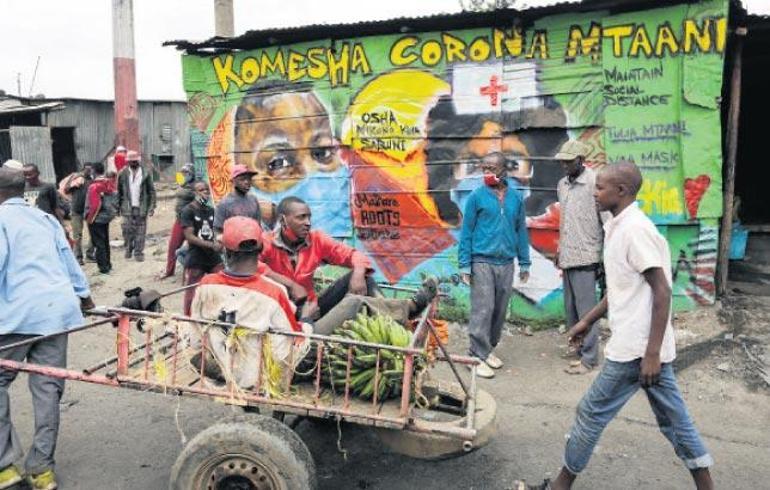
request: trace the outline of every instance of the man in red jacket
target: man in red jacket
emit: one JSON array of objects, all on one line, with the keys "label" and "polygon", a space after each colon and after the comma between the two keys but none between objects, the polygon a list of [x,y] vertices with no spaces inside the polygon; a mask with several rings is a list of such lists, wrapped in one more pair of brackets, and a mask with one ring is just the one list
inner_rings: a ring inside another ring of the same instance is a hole
[{"label": "man in red jacket", "polygon": [[[332,238],[320,230],[311,230],[311,209],[302,199],[291,196],[280,201],[277,209],[278,219],[278,229],[265,235],[265,247],[260,258],[273,271],[302,286],[307,292],[308,301],[317,302],[320,316],[323,316],[349,293],[360,295],[373,296],[380,292],[372,276],[373,268],[369,259],[361,252]],[[317,297],[313,287],[313,279],[316,269],[322,264],[328,264],[346,267],[353,270],[336,281]]]}]

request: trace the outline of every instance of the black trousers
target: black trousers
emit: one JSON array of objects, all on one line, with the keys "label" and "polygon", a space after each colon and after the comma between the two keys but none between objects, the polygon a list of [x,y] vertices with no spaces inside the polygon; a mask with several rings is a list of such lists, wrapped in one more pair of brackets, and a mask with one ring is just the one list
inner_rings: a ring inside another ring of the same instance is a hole
[{"label": "black trousers", "polygon": [[[350,280],[352,275],[352,271],[335,280],[330,286],[320,293],[318,300],[318,305],[320,312],[320,316],[322,317],[341,301],[348,293]],[[367,291],[366,296],[374,296],[380,290],[372,275],[368,274],[366,277]]]},{"label": "black trousers", "polygon": [[92,238],[95,250],[96,260],[100,272],[105,273],[110,271],[112,267],[110,256],[109,231],[109,223],[93,223],[88,225],[90,234]]}]

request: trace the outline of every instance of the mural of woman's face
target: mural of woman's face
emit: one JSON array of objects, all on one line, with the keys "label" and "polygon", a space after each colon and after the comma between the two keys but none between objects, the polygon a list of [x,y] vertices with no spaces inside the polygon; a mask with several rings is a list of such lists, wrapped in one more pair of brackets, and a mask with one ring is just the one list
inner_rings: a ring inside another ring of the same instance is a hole
[{"label": "mural of woman's face", "polygon": [[513,133],[504,134],[499,123],[492,121],[485,121],[478,133],[471,138],[458,154],[460,160],[472,162],[466,165],[457,165],[454,169],[455,179],[460,180],[464,177],[481,173],[480,161],[487,155],[497,152],[501,153],[506,157],[507,176],[515,178],[522,182],[527,183],[531,175],[531,162],[527,159],[529,152],[519,136]]},{"label": "mural of woman's face", "polygon": [[326,111],[315,95],[309,92],[285,92],[248,99],[240,106],[236,123],[236,162],[256,171],[252,183],[261,191],[272,193],[284,191],[315,172],[331,172],[339,168],[341,162],[337,152],[329,119]]}]

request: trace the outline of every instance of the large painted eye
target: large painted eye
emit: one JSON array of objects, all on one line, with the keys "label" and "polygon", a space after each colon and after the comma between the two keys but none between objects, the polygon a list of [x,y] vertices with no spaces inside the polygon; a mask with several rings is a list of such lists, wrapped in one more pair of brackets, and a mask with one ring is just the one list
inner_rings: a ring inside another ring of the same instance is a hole
[{"label": "large painted eye", "polygon": [[510,172],[519,170],[520,166],[520,163],[518,159],[507,156],[505,160],[505,169]]},{"label": "large painted eye", "polygon": [[311,155],[314,160],[319,163],[324,164],[330,164],[335,150],[331,147],[318,147],[311,149]]},{"label": "large painted eye", "polygon": [[268,163],[267,166],[269,172],[274,173],[293,166],[293,162],[291,162],[285,155],[279,154],[273,157]]}]

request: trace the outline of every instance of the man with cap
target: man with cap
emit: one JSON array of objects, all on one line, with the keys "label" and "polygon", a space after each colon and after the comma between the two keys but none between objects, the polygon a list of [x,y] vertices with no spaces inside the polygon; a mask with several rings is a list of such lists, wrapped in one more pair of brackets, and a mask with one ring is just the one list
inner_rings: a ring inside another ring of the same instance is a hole
[{"label": "man with cap", "polygon": [[122,229],[125,247],[125,256],[128,260],[133,256],[137,262],[143,262],[147,221],[147,217],[153,215],[156,205],[156,195],[151,170],[142,166],[140,154],[132,150],[127,153],[127,166],[118,174],[118,204],[120,213],[123,218]]},{"label": "man with cap", "polygon": [[251,218],[259,222],[261,221],[260,203],[256,196],[250,192],[252,187],[252,178],[256,173],[249,169],[244,165],[237,164],[232,167],[231,174],[231,178],[233,185],[233,190],[219,202],[216,209],[214,223],[214,228],[218,233],[222,233],[224,224],[227,219],[236,216],[241,216]]},{"label": "man with cap", "polygon": [[[601,220],[594,197],[596,173],[584,164],[590,148],[576,139],[565,142],[555,157],[562,165],[565,175],[557,184],[557,192],[560,208],[560,236],[556,264],[563,271],[563,290],[567,329],[571,328],[597,304],[596,278],[602,258],[603,233]],[[568,374],[586,374],[598,365],[598,327],[594,322],[582,340],[582,345],[573,353],[576,357],[565,370]]]},{"label": "man with cap", "polygon": [[[66,367],[67,351],[67,335],[45,336],[63,332],[84,322],[81,310],[93,308],[88,282],[78,264],[61,226],[55,217],[24,202],[25,178],[22,172],[6,166],[0,169],[0,346],[8,346],[40,337],[37,342],[23,344],[0,351],[0,357],[10,360],[60,368]],[[64,380],[30,372],[28,382],[33,402],[35,429],[31,447],[24,463],[31,489],[56,489],[54,453],[59,429],[60,401],[64,387]],[[17,371],[0,369],[0,488],[10,488],[22,481],[21,471],[14,465],[23,456],[23,448],[11,420],[9,388],[17,375]]]},{"label": "man with cap", "polygon": [[[259,354],[260,344],[255,333],[265,333],[269,328],[279,331],[312,333],[312,326],[304,320],[312,314],[310,306],[305,307],[298,322],[294,304],[290,300],[285,289],[262,274],[259,257],[263,249],[262,227],[256,220],[242,215],[226,219],[222,224],[221,242],[225,250],[226,266],[224,270],[204,276],[196,290],[191,309],[191,317],[214,321],[219,320],[238,325],[236,333],[220,327],[206,327],[208,349],[206,363],[208,367],[222,366],[231,373],[238,386],[246,388],[256,385],[259,368],[255,362]],[[294,366],[307,352],[307,342],[295,342],[292,337],[281,335],[271,335],[269,347],[265,349],[281,369],[283,376],[291,376]],[[187,337],[193,347],[201,347],[201,329],[191,325],[187,331]],[[221,375],[206,369],[206,376],[217,378]],[[233,349],[227,345],[233,342],[232,338],[237,339],[238,349]],[[200,356],[196,356],[193,365],[200,366]]]}]

